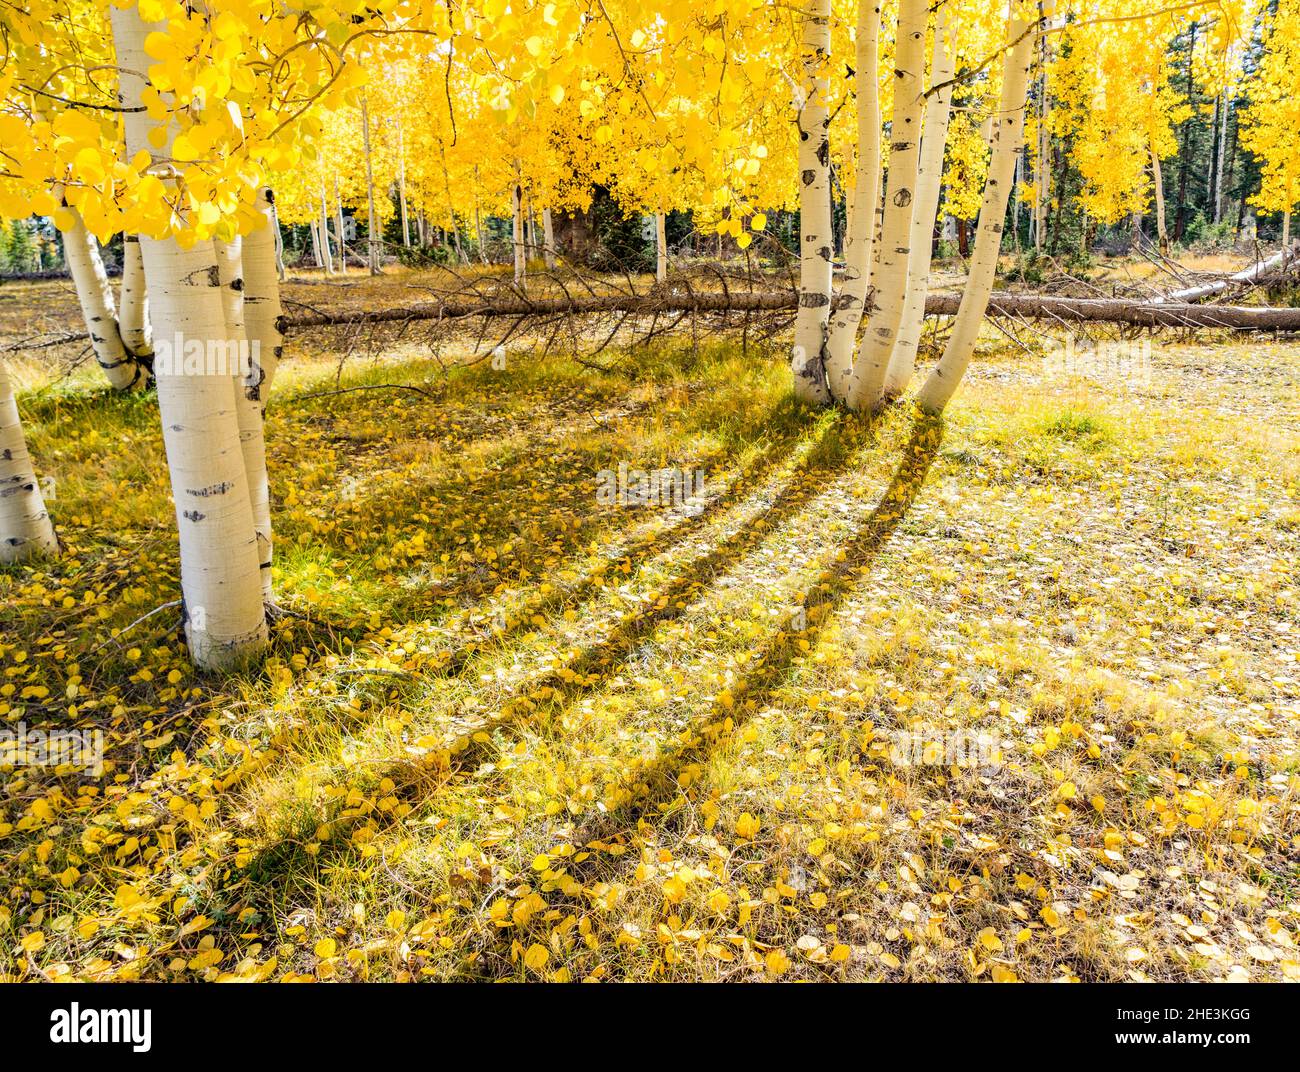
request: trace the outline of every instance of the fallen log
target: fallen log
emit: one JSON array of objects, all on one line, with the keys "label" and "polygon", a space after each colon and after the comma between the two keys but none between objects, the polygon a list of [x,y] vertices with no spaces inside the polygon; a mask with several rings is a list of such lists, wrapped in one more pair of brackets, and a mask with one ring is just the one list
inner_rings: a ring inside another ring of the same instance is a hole
[{"label": "fallen log", "polygon": [[[528,299],[520,294],[479,301],[422,302],[359,313],[319,311],[286,318],[286,326],[293,329],[426,320],[449,320],[479,317],[519,317],[619,313],[645,316],[669,313],[723,314],[792,311],[798,306],[795,291],[734,291],[728,292],[618,294]],[[1069,298],[994,292],[986,314],[993,317],[1052,320],[1063,323],[1110,323],[1152,328],[1200,327],[1248,331],[1300,331],[1300,308],[1278,308],[1259,306],[1215,306],[1168,302],[1157,304],[1118,298]],[[926,316],[956,315],[961,294],[934,294],[926,298]]]},{"label": "fallen log", "polygon": [[1283,279],[1291,267],[1300,262],[1300,239],[1278,253],[1241,271],[1220,279],[1154,297],[1147,301],[1151,304],[1198,302],[1234,290],[1269,284]]}]

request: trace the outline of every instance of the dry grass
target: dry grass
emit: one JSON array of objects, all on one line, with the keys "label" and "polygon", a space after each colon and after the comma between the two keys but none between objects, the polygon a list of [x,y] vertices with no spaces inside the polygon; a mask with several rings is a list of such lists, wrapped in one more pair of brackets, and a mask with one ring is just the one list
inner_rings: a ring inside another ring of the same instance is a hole
[{"label": "dry grass", "polygon": [[[1288,343],[1153,347],[1151,383],[1054,379],[1036,359],[989,344],[942,429],[897,409],[873,424],[791,405],[780,355],[724,344],[635,352],[608,374],[557,357],[441,370],[405,338],[348,359],[341,384],[419,383],[434,397],[384,390],[306,399],[335,380],[338,354],[324,335],[296,341],[268,428],[277,511],[277,588],[287,609],[264,673],[225,683],[195,678],[171,623],[160,615],[113,644],[109,633],[176,595],[174,553],[156,416],[148,400],[89,395],[72,380],[22,400],[39,469],[58,479],[54,513],[68,552],[58,563],[0,573],[0,718],[105,728],[111,769],[98,781],[64,770],[0,768],[0,964],[8,978],[1128,979],[1294,978],[1300,973],[1296,731],[1299,701],[1300,349]],[[620,464],[707,470],[703,512],[602,507],[596,473]],[[943,754],[963,731],[985,734],[978,756]]]}]

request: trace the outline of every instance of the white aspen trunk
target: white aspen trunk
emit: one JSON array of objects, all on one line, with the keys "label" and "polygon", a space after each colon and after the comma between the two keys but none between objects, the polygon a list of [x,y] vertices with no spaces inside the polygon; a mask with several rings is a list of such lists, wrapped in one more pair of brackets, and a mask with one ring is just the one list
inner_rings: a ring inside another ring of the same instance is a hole
[{"label": "white aspen trunk", "polygon": [[271,224],[273,228],[274,258],[277,283],[286,280],[287,273],[283,257],[284,253],[283,236],[278,219],[278,214],[272,202],[271,209]]},{"label": "white aspen trunk", "polygon": [[140,385],[146,380],[143,367],[127,349],[121,336],[111,287],[94,239],[85,228],[78,210],[68,207],[76,223],[62,234],[65,256],[95,357],[113,389],[125,391]]},{"label": "white aspen trunk", "polygon": [[58,543],[27,448],[14,394],[4,361],[0,358],[0,564],[8,564],[43,555],[58,555]]},{"label": "white aspen trunk", "polygon": [[1158,244],[1161,251],[1167,251],[1169,247],[1169,241],[1166,224],[1165,200],[1164,196],[1162,170],[1158,154],[1153,145],[1150,151],[1154,189],[1157,227]]},{"label": "white aspen trunk", "polygon": [[547,206],[543,211],[544,255],[547,268],[551,271],[555,270],[557,261],[554,237],[553,220],[551,209]]},{"label": "white aspen trunk", "polygon": [[1222,220],[1223,206],[1223,189],[1227,140],[1227,120],[1229,105],[1229,92],[1226,84],[1218,100],[1218,150],[1215,161],[1214,184],[1213,222],[1218,225]]},{"label": "white aspen trunk", "polygon": [[[947,86],[928,98],[925,113],[910,245],[908,288],[897,338],[884,385],[884,396],[888,399],[901,395],[911,381],[922,332],[933,246],[932,234],[936,220],[953,87]],[[938,87],[952,79],[955,71],[953,58],[946,45],[949,6],[941,3],[936,12],[930,83]],[[1022,155],[1016,152],[1017,165]]]},{"label": "white aspen trunk", "polygon": [[479,173],[477,165],[474,169],[474,187],[475,191],[474,204],[474,218],[476,238],[480,260],[485,266],[489,263],[486,255],[484,237],[481,218],[481,209],[478,194],[478,179]]},{"label": "white aspen trunk", "polygon": [[408,220],[403,135],[403,130],[399,115],[396,125],[398,148],[398,177],[400,213],[404,248],[410,248],[411,244]]},{"label": "white aspen trunk", "polygon": [[[261,588],[257,543],[240,439],[234,380],[227,369],[209,370],[207,358],[214,344],[225,342],[226,332],[214,246],[202,241],[185,250],[173,239],[140,238],[154,321],[156,382],[163,437],[177,519],[186,635],[193,661],[203,669],[220,670],[244,664],[264,650],[268,636]],[[122,106],[139,109],[149,59],[143,49],[147,33],[165,27],[141,21],[137,8],[112,8],[111,13]],[[129,156],[147,149],[147,142],[128,125],[126,148]],[[171,124],[159,155],[170,156]]]},{"label": "white aspen trunk", "polygon": [[308,223],[311,240],[313,256],[316,267],[324,268],[324,262],[321,254],[320,233],[320,221],[313,219]]},{"label": "white aspen trunk", "polygon": [[845,242],[845,269],[839,304],[829,317],[826,372],[829,388],[834,398],[843,402],[850,394],[858,332],[870,287],[881,164],[881,128],[878,69],[878,46],[881,11],[880,0],[860,0],[855,37],[855,89],[857,101],[857,140],[854,196],[849,208]]},{"label": "white aspen trunk", "polygon": [[372,276],[380,274],[380,253],[379,236],[376,232],[377,218],[375,203],[375,193],[369,121],[366,96],[363,90],[360,105],[363,133],[363,146],[365,158],[368,201],[368,253],[369,269]]},{"label": "white aspen trunk", "polygon": [[1288,206],[1283,213],[1282,243],[1284,248],[1289,247],[1290,243],[1291,223],[1292,209]]},{"label": "white aspen trunk", "polygon": [[[1049,199],[1051,175],[1050,166],[1050,148],[1048,82],[1047,66],[1048,58],[1048,37],[1040,36],[1038,40],[1039,75],[1038,126],[1034,184],[1035,191],[1033,224],[1035,251],[1041,252],[1045,240],[1046,222]],[[1040,20],[1045,16],[1044,4],[1040,2],[1039,7]]]},{"label": "white aspen trunk", "polygon": [[263,602],[267,605],[273,601],[271,572],[272,560],[272,538],[270,496],[264,436],[263,407],[260,398],[261,377],[259,340],[258,355],[254,355],[246,330],[245,282],[243,274],[243,239],[237,237],[228,242],[214,241],[221,291],[222,308],[226,331],[226,353],[231,356],[231,366],[228,371],[235,383],[235,407],[242,455],[257,545]]},{"label": "white aspen trunk", "polygon": [[[324,265],[327,275],[334,275],[333,254],[331,246],[329,224],[329,211],[326,196],[324,182],[322,177],[320,202],[321,208],[319,224]],[[341,233],[338,243],[341,252]]]},{"label": "white aspen trunk", "polygon": [[656,281],[661,283],[667,279],[668,263],[666,232],[666,215],[662,212],[657,212],[655,216],[656,238]]},{"label": "white aspen trunk", "polygon": [[802,24],[802,55],[803,75],[798,112],[798,149],[800,221],[801,225],[799,304],[795,322],[792,367],[795,396],[807,403],[826,404],[832,399],[826,382],[826,339],[833,281],[829,167],[828,104],[829,85],[827,67],[830,49],[830,0],[805,0]]},{"label": "white aspen trunk", "polygon": [[905,304],[917,189],[919,146],[924,108],[922,81],[928,0],[899,0],[889,162],[877,273],[873,276],[876,312],[872,315],[855,361],[852,382],[845,399],[851,409],[871,409],[879,405]]},{"label": "white aspen trunk", "polygon": [[339,188],[338,175],[336,171],[333,176],[334,208],[335,227],[338,238],[340,268],[340,274],[347,275],[347,252],[345,236],[344,211]]},{"label": "white aspen trunk", "polygon": [[514,281],[517,286],[522,286],[525,280],[526,272],[526,256],[524,238],[522,211],[522,190],[517,176],[516,182],[512,190],[512,230],[514,265]]},{"label": "white aspen trunk", "polygon": [[118,325],[122,342],[133,356],[142,357],[150,354],[152,348],[148,315],[148,304],[143,265],[138,236],[123,235],[123,272],[120,290]]},{"label": "white aspen trunk", "polygon": [[918,395],[917,403],[924,412],[940,414],[956,389],[970,361],[993,286],[1016,155],[1022,150],[1027,81],[1035,35],[1026,33],[1026,23],[1013,17],[1008,24],[1008,50],[1004,58],[1003,82],[993,136],[993,152],[984,189],[975,244],[966,285],[945,351]]},{"label": "white aspen trunk", "polygon": [[276,258],[279,236],[273,191],[267,187],[259,192],[256,206],[267,224],[243,238],[244,324],[253,362],[245,388],[253,392],[264,413],[271,386],[282,354],[283,342],[283,321]]}]

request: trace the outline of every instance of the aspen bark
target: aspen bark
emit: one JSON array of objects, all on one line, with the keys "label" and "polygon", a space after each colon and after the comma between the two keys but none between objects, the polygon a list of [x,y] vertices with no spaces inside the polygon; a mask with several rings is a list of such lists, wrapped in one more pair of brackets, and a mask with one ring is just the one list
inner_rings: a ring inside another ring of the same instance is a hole
[{"label": "aspen bark", "polygon": [[58,555],[58,543],[26,445],[14,394],[4,361],[0,358],[0,564],[9,564],[44,555]]},{"label": "aspen bark", "polygon": [[226,334],[226,351],[230,365],[228,371],[235,383],[235,410],[257,546],[262,590],[264,603],[272,602],[271,568],[272,544],[270,499],[263,426],[264,411],[260,397],[262,373],[249,342],[246,325],[245,281],[243,275],[243,239],[237,237],[229,241],[214,241]]},{"label": "aspen bark", "polygon": [[792,365],[795,395],[804,401],[826,405],[831,399],[826,380],[826,339],[832,292],[832,274],[828,115],[828,70],[830,43],[830,0],[805,0],[802,30],[802,55],[803,75],[798,112],[798,151],[800,215],[801,227],[799,305],[795,323]]},{"label": "aspen bark", "polygon": [[[895,345],[886,376],[883,393],[886,398],[894,398],[905,391],[912,378],[923,325],[933,247],[932,234],[936,218],[951,105],[952,87],[947,86],[930,96],[926,104],[911,235],[907,293]],[[955,72],[953,59],[947,47],[948,4],[941,4],[936,11],[930,83],[934,86],[942,86],[953,78]],[[1018,151],[1014,159],[1019,162],[1021,155]]]},{"label": "aspen bark", "polygon": [[547,206],[543,211],[544,256],[547,269],[553,271],[556,267],[557,261],[554,234],[553,219],[551,209]]},{"label": "aspen bark", "polygon": [[656,281],[662,283],[667,279],[668,264],[666,233],[666,215],[662,212],[657,212],[655,216],[656,240]]},{"label": "aspen bark", "polygon": [[347,275],[347,252],[345,234],[344,208],[341,197],[337,171],[333,177],[334,211],[335,228],[338,240],[340,268],[340,274]]},{"label": "aspen bark", "polygon": [[125,391],[141,385],[147,380],[143,366],[127,348],[121,334],[111,287],[94,239],[86,229],[77,210],[68,206],[75,223],[62,233],[65,257],[74,285],[95,358],[113,389]]},{"label": "aspen bark", "polygon": [[917,397],[919,407],[929,413],[940,414],[953,395],[971,359],[993,287],[1015,159],[1023,146],[1024,114],[1029,66],[1035,35],[1026,33],[1027,27],[1021,19],[1012,18],[1009,24],[1001,94],[992,138],[993,148],[978,223],[978,231],[968,279],[945,351]]},{"label": "aspen bark", "polygon": [[880,403],[905,304],[917,189],[919,146],[924,108],[922,78],[928,5],[926,0],[899,0],[889,166],[885,190],[885,205],[877,272],[874,276],[876,312],[872,315],[855,361],[851,387],[845,398],[851,409],[873,409]]},{"label": "aspen bark", "polygon": [[[330,241],[329,220],[329,212],[324,183],[322,177],[320,200],[321,207],[319,224],[321,239],[321,245],[325,270],[328,275],[334,274],[333,255]],[[342,254],[342,236],[340,232],[337,243]]]},{"label": "aspen bark", "polygon": [[1157,228],[1158,246],[1162,252],[1167,251],[1169,247],[1169,240],[1166,225],[1166,217],[1162,170],[1158,154],[1153,143],[1150,152],[1154,190]]},{"label": "aspen bark", "polygon": [[844,278],[837,307],[829,319],[826,372],[829,389],[836,399],[845,400],[851,389],[858,332],[865,309],[871,278],[877,205],[879,201],[881,158],[881,125],[879,95],[878,52],[881,11],[880,0],[860,0],[855,37],[855,89],[857,104],[857,141],[854,196],[849,208],[845,244]]},{"label": "aspen bark", "polygon": [[512,232],[514,267],[514,281],[517,286],[521,286],[525,283],[526,269],[526,255],[522,213],[522,190],[518,177],[512,189]]},{"label": "aspen bark", "polygon": [[363,134],[363,146],[365,158],[368,202],[368,258],[370,275],[380,275],[380,237],[377,233],[377,217],[375,203],[375,192],[369,120],[366,96],[363,90],[360,106]]},{"label": "aspen bark", "polygon": [[398,158],[398,181],[400,214],[404,248],[410,248],[411,244],[408,220],[403,134],[402,124],[399,116],[396,123]]},{"label": "aspen bark", "polygon": [[148,314],[148,304],[143,265],[138,236],[123,235],[123,272],[120,290],[118,325],[120,336],[129,353],[138,358],[149,356],[152,347]]},{"label": "aspen bark", "polygon": [[324,261],[321,253],[320,234],[320,221],[315,219],[311,219],[308,224],[312,248],[314,262],[316,267],[324,268]]},{"label": "aspen bark", "polygon": [[282,354],[284,325],[276,260],[279,235],[273,190],[265,188],[259,192],[256,207],[267,224],[243,238],[244,322],[252,360],[249,379],[244,386],[260,404],[264,414],[271,386]]},{"label": "aspen bark", "polygon": [[1218,102],[1218,150],[1215,161],[1214,184],[1213,223],[1217,224],[1221,223],[1223,212],[1223,194],[1224,176],[1227,141],[1227,120],[1230,101],[1228,88],[1225,84]]},{"label": "aspen bark", "polygon": [[[243,664],[263,651],[267,638],[256,535],[240,441],[235,382],[228,369],[209,367],[213,344],[225,345],[226,329],[215,250],[212,242],[197,242],[185,250],[173,239],[141,238],[140,244],[154,320],[155,362],[159,410],[177,520],[186,635],[192,658],[203,669],[220,670]],[[123,107],[139,108],[149,62],[144,50],[146,33],[163,27],[142,22],[137,8],[110,9]],[[146,141],[127,127],[127,154],[149,149]],[[168,157],[175,124],[169,124],[160,154]]]}]

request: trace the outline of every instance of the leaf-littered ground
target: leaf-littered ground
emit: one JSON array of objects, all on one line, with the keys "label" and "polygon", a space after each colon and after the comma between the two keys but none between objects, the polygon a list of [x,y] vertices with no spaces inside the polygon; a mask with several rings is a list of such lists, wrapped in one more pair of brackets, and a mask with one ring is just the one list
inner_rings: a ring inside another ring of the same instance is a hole
[{"label": "leaf-littered ground", "polygon": [[[66,384],[21,398],[38,472],[52,477],[62,559],[0,571],[0,729],[102,729],[105,770],[0,766],[0,971],[6,979],[739,979],[971,980],[1300,978],[1300,836],[1296,739],[1300,702],[1300,346],[1266,339],[1197,345],[1161,340],[1121,361],[1070,364],[1009,348],[992,332],[945,423],[922,422],[903,404],[873,422],[794,406],[782,354],[725,340],[605,353],[605,374],[556,355],[446,369],[405,350],[347,363],[314,337],[295,338],[268,420],[280,610],[266,667],[224,682],[195,676],[170,610],[137,620],[179,596],[173,526],[155,404]],[[604,501],[599,474],[621,466],[705,473],[697,501],[637,508]]]}]

